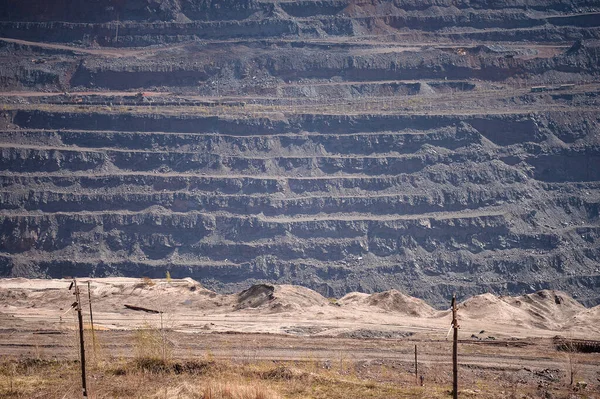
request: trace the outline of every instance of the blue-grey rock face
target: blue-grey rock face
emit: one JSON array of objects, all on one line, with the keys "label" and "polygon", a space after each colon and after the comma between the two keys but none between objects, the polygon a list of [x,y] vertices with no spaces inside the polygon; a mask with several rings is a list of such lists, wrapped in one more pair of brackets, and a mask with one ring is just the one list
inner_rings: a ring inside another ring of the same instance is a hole
[{"label": "blue-grey rock face", "polygon": [[301,284],[333,297],[352,291],[372,292],[395,288],[441,306],[454,291],[463,296],[486,292],[518,294],[546,288],[565,290],[587,305],[600,304],[600,119],[598,115],[600,18],[595,2],[575,6],[570,2],[374,2],[357,4],[346,1],[121,1],[71,2],[49,8],[47,2],[29,0],[0,8],[0,276],[110,276],[193,277],[209,287],[232,293],[258,282]]}]

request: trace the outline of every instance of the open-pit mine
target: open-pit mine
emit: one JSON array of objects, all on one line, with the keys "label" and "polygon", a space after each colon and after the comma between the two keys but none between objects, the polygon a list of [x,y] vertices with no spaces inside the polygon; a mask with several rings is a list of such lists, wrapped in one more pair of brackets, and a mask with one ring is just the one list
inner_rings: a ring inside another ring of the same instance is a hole
[{"label": "open-pit mine", "polygon": [[[263,333],[374,339],[400,339],[395,328],[410,334],[433,330],[442,340],[451,321],[444,318],[454,292],[461,303],[476,295],[483,310],[469,319],[495,323],[500,315],[516,326],[499,328],[504,337],[542,337],[548,340],[564,331],[579,339],[598,339],[600,294],[600,2],[596,0],[284,0],[76,0],[72,1],[4,0],[0,6],[0,276],[7,278],[0,286],[1,322],[23,320],[19,331],[64,331],[56,317],[68,300],[39,304],[27,295],[66,290],[70,278],[93,278],[99,284],[113,284],[106,295],[125,295],[118,279],[149,288],[152,281],[184,281],[213,295],[229,311],[213,317],[183,303],[192,324],[176,326],[181,334]],[[515,303],[537,297],[572,300],[577,310],[552,320],[522,319]],[[231,298],[250,287],[273,287],[286,302],[270,302],[257,319]],[[373,308],[369,294],[386,293],[420,305],[410,324]],[[301,325],[278,322],[281,312],[299,312],[308,305],[294,301],[298,295],[312,298],[328,311],[312,314]],[[117,331],[137,328],[123,314],[103,327]],[[169,397],[142,391],[112,392],[105,397]],[[39,308],[49,309],[40,327],[28,319]],[[287,397],[337,397],[305,393],[286,393]],[[477,339],[486,327],[475,324],[469,332]],[[398,393],[369,396],[367,390],[359,397],[410,397]],[[591,380],[598,359],[586,362]],[[510,386],[497,390],[499,397],[507,399]],[[482,397],[494,397],[495,390],[481,388]],[[120,313],[128,294],[114,303]],[[532,358],[556,347],[545,340],[547,346]],[[363,323],[389,325],[381,331]],[[140,304],[151,302],[152,289]],[[234,323],[238,311],[244,322]],[[470,365],[480,371],[481,360]],[[293,381],[296,373],[282,372]]]},{"label": "open-pit mine", "polygon": [[455,291],[460,298],[479,293],[522,294],[541,289],[564,289],[586,305],[600,304],[600,190],[599,64],[600,6],[592,2],[477,2],[229,1],[222,4],[208,1],[115,2],[78,2],[51,7],[41,1],[12,2],[0,11],[0,148],[0,275],[17,277],[114,276],[194,278],[210,288],[229,293],[259,282],[303,285],[331,298],[353,291],[374,292],[395,288],[440,307]]}]

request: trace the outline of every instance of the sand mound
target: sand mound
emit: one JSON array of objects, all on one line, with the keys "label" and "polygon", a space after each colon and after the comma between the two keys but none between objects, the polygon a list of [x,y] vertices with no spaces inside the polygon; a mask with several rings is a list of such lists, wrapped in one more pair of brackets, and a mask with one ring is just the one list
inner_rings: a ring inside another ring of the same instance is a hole
[{"label": "sand mound", "polygon": [[504,301],[502,297],[487,293],[481,295],[477,295],[470,298],[458,305],[458,313],[460,319],[470,319],[485,320],[492,319],[499,322],[520,321],[528,321],[529,319],[524,311],[515,307]]},{"label": "sand mound", "polygon": [[583,310],[574,316],[564,324],[564,330],[569,331],[576,331],[584,329],[590,329],[594,332],[600,335],[600,305],[593,308]]},{"label": "sand mound", "polygon": [[237,295],[237,303],[236,309],[257,308],[267,303],[274,299],[274,295],[275,287],[270,285],[262,284],[252,286],[248,289],[241,292]]},{"label": "sand mound", "polygon": [[538,292],[517,297],[505,297],[486,294],[471,297],[459,305],[459,317],[464,319],[490,320],[498,323],[513,324],[524,326],[531,326],[544,329],[559,329],[567,321],[583,311],[585,307],[563,292],[544,290]]},{"label": "sand mound", "polygon": [[148,286],[142,283],[138,284],[133,287],[125,287],[123,293],[121,302],[126,301],[130,304],[151,307],[167,312],[171,312],[176,308],[181,308],[199,311],[215,310],[224,311],[230,310],[233,306],[231,298],[228,296],[218,294],[201,286],[198,282],[190,279],[183,280],[173,280],[168,282],[163,280],[158,281],[153,285]]},{"label": "sand mound", "polygon": [[238,304],[236,307],[237,310],[251,308],[256,309],[270,313],[295,311],[302,312],[310,308],[328,306],[329,304],[328,300],[316,292],[304,287],[289,285],[282,285],[274,286],[263,284],[252,286],[252,287],[238,294]]},{"label": "sand mound", "polygon": [[357,292],[352,292],[345,295],[345,296],[341,298],[337,301],[340,305],[344,306],[355,305],[361,305],[365,303],[368,297],[370,297],[370,294],[363,293]]},{"label": "sand mound", "polygon": [[420,299],[405,295],[396,290],[391,290],[371,295],[367,300],[368,305],[378,307],[387,311],[401,313],[416,317],[428,317],[437,313],[436,310]]},{"label": "sand mound", "polygon": [[408,296],[396,290],[392,290],[370,295],[358,293],[349,293],[338,301],[342,306],[346,306],[351,305],[356,306],[375,307],[387,312],[399,313],[414,317],[431,317],[438,313],[436,310],[420,299]]},{"label": "sand mound", "polygon": [[[229,331],[238,328],[237,320],[245,320],[246,327],[253,331],[283,332],[298,335],[315,335],[331,330],[331,322],[335,321],[336,334],[346,334],[350,337],[392,337],[389,330],[373,330],[372,324],[414,323],[420,327],[447,330],[449,311],[438,312],[423,301],[394,290],[374,294],[350,293],[334,303],[312,290],[299,286],[258,284],[236,294],[224,295],[208,290],[192,279],[141,279],[115,278],[90,279],[90,287],[96,321],[104,328],[134,328],[159,319],[143,311],[156,311],[166,313],[173,324],[185,329],[201,328],[217,331]],[[459,304],[459,319],[463,328],[472,330],[523,331],[527,334],[544,334],[552,332],[568,332],[581,338],[600,335],[600,306],[588,310],[564,292],[556,291],[542,291],[513,298],[486,294],[473,297]],[[73,292],[68,290],[71,280],[44,280],[0,279],[0,310],[7,315],[19,315],[24,319],[44,320],[59,326],[74,301]],[[83,304],[87,310],[88,298],[87,278],[79,281]],[[256,321],[273,316],[267,324]]]},{"label": "sand mound", "polygon": [[[97,311],[113,311],[123,309],[125,304],[166,312],[169,312],[176,308],[188,307],[197,310],[204,310],[216,308],[226,308],[230,301],[226,296],[217,294],[204,288],[197,282],[191,279],[175,279],[171,280],[157,279],[107,278],[105,279],[90,279],[90,291],[94,306]],[[74,301],[73,290],[69,290],[71,280],[30,280],[26,282],[16,281],[4,281],[0,289],[0,302],[7,302],[17,306],[22,306],[34,308],[67,309]],[[88,300],[88,288],[87,279],[80,279],[78,283],[83,300],[86,304]]]},{"label": "sand mound", "polygon": [[518,297],[504,297],[503,299],[514,306],[524,308],[534,317],[547,319],[559,323],[567,320],[586,309],[585,307],[564,292],[547,290],[543,290],[532,294],[523,295]]},{"label": "sand mound", "polygon": [[330,302],[324,297],[318,293],[310,289],[304,287],[291,285],[280,285],[275,287],[275,303],[284,306],[296,308],[298,310],[306,310],[313,307],[322,307],[329,306]]},{"label": "sand mound", "polygon": [[68,290],[70,284],[70,280],[39,280],[16,278],[12,279],[3,279],[0,289],[0,302],[10,306],[36,308],[49,306],[53,306],[58,309],[65,306],[68,308],[73,301],[72,291]]}]

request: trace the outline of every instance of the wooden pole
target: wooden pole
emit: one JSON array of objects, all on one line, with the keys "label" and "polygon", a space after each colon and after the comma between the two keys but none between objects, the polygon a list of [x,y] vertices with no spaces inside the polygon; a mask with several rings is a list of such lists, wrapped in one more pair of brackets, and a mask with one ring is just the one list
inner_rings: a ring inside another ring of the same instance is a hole
[{"label": "wooden pole", "polygon": [[456,296],[457,295],[453,294],[452,301],[452,326],[454,331],[453,338],[453,360],[453,399],[458,399],[458,368],[457,357],[458,335],[457,308],[456,305]]},{"label": "wooden pole", "polygon": [[91,292],[90,281],[87,282],[88,288],[88,297],[89,303],[90,319],[91,323],[92,341],[93,344],[94,358],[96,362],[96,342],[94,325],[93,318],[92,305]]},{"label": "wooden pole", "polygon": [[75,279],[73,280],[76,299],[76,308],[78,316],[79,330],[80,351],[81,361],[81,369],[82,385],[83,397],[87,397],[86,371],[85,366],[85,351],[83,329],[83,322],[81,305],[80,294],[79,288]]},{"label": "wooden pole", "polygon": [[163,314],[161,310],[160,315],[160,323],[161,333],[162,358],[163,362],[166,362],[166,356],[165,339],[163,325]]},{"label": "wooden pole", "polygon": [[415,344],[415,379],[417,387],[419,385],[418,372],[418,368],[417,351],[417,345]]}]

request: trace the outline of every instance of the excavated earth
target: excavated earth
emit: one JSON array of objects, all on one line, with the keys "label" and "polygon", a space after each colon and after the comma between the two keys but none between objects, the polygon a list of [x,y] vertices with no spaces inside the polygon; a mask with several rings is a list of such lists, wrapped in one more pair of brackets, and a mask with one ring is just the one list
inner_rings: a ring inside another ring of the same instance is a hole
[{"label": "excavated earth", "polygon": [[396,289],[442,309],[454,291],[461,298],[484,293],[519,295],[545,289],[565,291],[586,306],[600,305],[600,2],[596,1],[383,1],[218,1],[165,0],[49,2],[25,0],[0,8],[0,277],[119,277],[192,278],[221,293],[237,292],[257,283],[300,284],[328,297]]},{"label": "excavated earth", "polygon": [[[312,290],[299,286],[258,284],[235,294],[220,294],[207,289],[193,279],[140,279],[112,277],[79,280],[86,309],[90,300],[93,304],[94,325],[101,330],[132,330],[154,325],[162,320],[169,329],[185,333],[277,334],[312,337],[369,338],[404,338],[415,335],[440,339],[446,336],[452,317],[450,310],[436,310],[422,300],[391,290],[373,294],[352,292],[337,300],[328,299]],[[534,293],[514,297],[485,294],[471,297],[457,305],[462,337],[474,340],[515,339],[527,337],[552,338],[558,336],[591,340],[600,338],[600,305],[588,309],[564,292],[544,290]],[[0,316],[9,321],[2,334],[18,333],[14,339],[24,341],[31,329],[50,332],[73,329],[73,294],[69,280],[8,278],[0,280]]]}]

